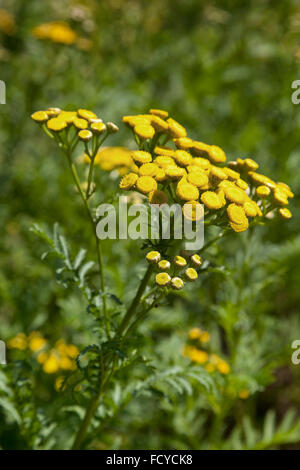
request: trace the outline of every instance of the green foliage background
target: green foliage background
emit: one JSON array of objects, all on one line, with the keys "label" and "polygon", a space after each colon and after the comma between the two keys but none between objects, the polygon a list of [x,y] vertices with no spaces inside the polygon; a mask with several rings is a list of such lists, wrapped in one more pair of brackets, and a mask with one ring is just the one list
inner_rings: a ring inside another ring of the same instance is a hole
[{"label": "green foliage background", "polygon": [[[74,253],[91,243],[83,212],[76,202],[68,169],[57,149],[39,130],[30,119],[31,112],[53,106],[64,108],[88,108],[119,125],[121,130],[114,138],[114,144],[129,145],[129,136],[121,122],[121,115],[145,112],[150,106],[166,109],[189,130],[189,136],[221,146],[230,158],[250,156],[260,163],[262,171],[274,179],[290,184],[295,194],[292,204],[293,219],[285,223],[274,221],[267,227],[231,238],[218,249],[212,247],[208,257],[217,266],[226,266],[225,270],[205,273],[201,283],[152,313],[139,329],[139,347],[155,368],[167,371],[167,377],[154,376],[142,385],[142,372],[120,374],[99,414],[104,422],[100,433],[95,432],[92,448],[161,448],[214,449],[299,447],[300,437],[299,410],[300,400],[299,367],[291,364],[291,341],[300,338],[299,304],[300,300],[299,171],[299,142],[300,108],[291,102],[291,82],[300,78],[299,61],[300,6],[296,0],[242,2],[235,0],[210,1],[184,0],[109,0],[27,1],[2,0],[1,5],[15,16],[17,28],[12,36],[0,32],[0,77],[7,85],[7,104],[0,107],[0,174],[2,235],[0,241],[0,338],[6,341],[19,332],[41,331],[52,343],[61,337],[81,348],[94,342],[93,322],[77,289],[65,289],[55,281],[54,263],[40,259],[45,246],[29,229],[35,222],[50,230],[56,220],[62,228]],[[4,448],[68,448],[71,431],[76,431],[82,411],[79,404],[55,391],[51,377],[16,363],[13,380],[5,372],[11,365],[0,368],[0,445]],[[190,328],[196,325],[211,332],[215,351],[226,356],[233,371],[225,380],[230,393],[223,396],[224,380],[214,383],[209,375],[190,382],[182,371],[185,361],[180,354]],[[138,277],[143,268],[143,254],[138,243],[118,241],[106,245],[105,256],[108,281],[118,295],[129,299],[135,290]],[[79,35],[92,41],[89,50],[38,40],[31,30],[40,23],[65,19]],[[117,189],[117,182],[99,174],[103,198]],[[237,399],[237,390],[242,387],[250,390],[249,400]],[[28,417],[29,427],[22,422],[21,415]],[[225,335],[228,351],[221,343]],[[14,360],[8,353],[8,363]]]}]

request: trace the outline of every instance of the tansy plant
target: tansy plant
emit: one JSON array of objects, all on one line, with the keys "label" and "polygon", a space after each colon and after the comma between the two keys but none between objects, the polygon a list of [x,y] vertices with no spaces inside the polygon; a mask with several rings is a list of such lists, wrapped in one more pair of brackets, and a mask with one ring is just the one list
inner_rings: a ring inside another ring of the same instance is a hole
[{"label": "tansy plant", "polygon": [[[101,404],[124,368],[130,373],[130,367],[145,360],[133,344],[138,328],[152,309],[159,306],[171,296],[184,294],[185,289],[199,289],[199,279],[209,264],[205,259],[205,251],[209,246],[223,238],[269,222],[274,217],[288,219],[292,216],[287,206],[294,194],[286,184],[274,181],[260,172],[258,163],[250,158],[226,162],[225,152],[219,147],[189,138],[185,128],[163,110],[151,109],[148,114],[123,117],[123,122],[131,132],[137,147],[134,151],[123,147],[102,147],[108,137],[119,130],[113,122],[104,123],[94,112],[84,109],[65,111],[56,107],[33,113],[32,118],[61,151],[70,170],[94,240],[94,246],[88,246],[97,261],[97,271],[90,277],[86,274],[93,266],[92,261],[84,262],[87,250],[82,250],[72,260],[67,244],[56,228],[52,239],[38,227],[33,228],[50,246],[50,250],[61,260],[62,265],[59,269],[59,277],[67,287],[72,282],[81,290],[88,306],[88,310],[94,317],[100,333],[98,342],[85,348],[77,357],[77,369],[73,371],[70,362],[70,374],[63,382],[63,390],[73,386],[80,395],[84,413],[72,446],[76,449],[88,446],[95,432],[101,430]],[[179,204],[185,217],[193,222],[204,215],[205,228],[214,227],[215,233],[197,253],[184,251],[183,241],[173,238],[166,240],[162,238],[145,240],[142,247],[147,267],[132,299],[126,309],[108,285],[103,256],[104,242],[99,239],[96,232],[97,220],[95,209],[95,197],[102,189],[95,184],[94,171],[118,171],[120,192],[128,195],[128,200],[139,199],[149,211],[152,204]],[[177,371],[181,385],[187,376],[191,382],[197,379],[197,374],[211,374],[209,380],[213,383],[215,373],[222,374],[222,389],[226,377],[230,375],[230,364],[208,348],[210,334],[197,328],[190,331],[189,339],[181,354],[192,361],[191,369]],[[36,356],[48,373],[60,368],[62,359],[56,351],[69,349],[66,345],[59,344],[53,349],[41,352]],[[79,178],[78,165],[84,161],[89,165],[86,179]],[[35,341],[37,347],[41,347],[42,336],[29,338],[29,345]],[[240,388],[241,398],[247,398],[248,390]],[[25,347],[26,337],[15,340]],[[176,379],[173,375],[167,379],[175,384]],[[72,359],[64,352],[64,358]]]}]

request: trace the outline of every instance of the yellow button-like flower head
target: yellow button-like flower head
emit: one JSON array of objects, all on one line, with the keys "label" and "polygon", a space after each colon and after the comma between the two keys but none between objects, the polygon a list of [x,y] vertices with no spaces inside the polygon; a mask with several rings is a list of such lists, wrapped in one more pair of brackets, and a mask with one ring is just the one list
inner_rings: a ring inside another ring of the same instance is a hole
[{"label": "yellow button-like flower head", "polygon": [[[199,188],[203,188],[207,186],[209,179],[208,181],[208,177],[199,167],[199,170],[200,171],[195,171],[188,174],[187,177],[187,181],[193,185]],[[198,168],[198,167],[194,167],[197,168]]]},{"label": "yellow button-like flower head", "polygon": [[187,262],[185,258],[179,255],[176,255],[174,259],[174,263],[176,267],[181,268],[185,267],[187,264]]},{"label": "yellow button-like flower head", "polygon": [[178,165],[182,166],[186,166],[190,164],[192,161],[192,157],[187,151],[183,150],[176,150],[174,154],[174,158]]},{"label": "yellow button-like flower head", "polygon": [[187,134],[185,129],[182,125],[172,118],[168,118],[167,121],[169,125],[169,132],[171,136],[177,138],[182,137],[186,137]]},{"label": "yellow button-like flower head", "polygon": [[169,285],[171,281],[171,278],[169,274],[165,272],[161,272],[163,273],[158,273],[155,278],[155,281],[158,286],[163,287]]},{"label": "yellow button-like flower head", "polygon": [[261,198],[265,198],[269,196],[271,192],[270,188],[269,187],[264,185],[261,185],[256,188],[256,195]]},{"label": "yellow button-like flower head", "polygon": [[150,263],[157,263],[159,262],[161,258],[161,254],[157,251],[149,251],[146,256],[146,260]]},{"label": "yellow button-like flower head", "polygon": [[138,176],[134,173],[129,173],[123,177],[120,183],[120,189],[127,190],[129,190],[133,188],[138,178]]},{"label": "yellow button-like flower head", "polygon": [[89,130],[85,129],[87,130],[83,130],[79,131],[78,135],[79,139],[86,142],[92,139],[93,137],[93,133]]},{"label": "yellow button-like flower head", "polygon": [[153,126],[149,124],[139,124],[134,127],[134,131],[140,138],[145,139],[152,139],[155,133],[155,130]]},{"label": "yellow button-like flower head", "polygon": [[200,267],[202,264],[202,258],[197,254],[193,254],[191,257],[191,263],[196,267]]},{"label": "yellow button-like flower head", "polygon": [[81,129],[82,130],[87,129],[88,125],[88,121],[84,119],[80,118],[74,118],[72,122],[77,129]]},{"label": "yellow button-like flower head", "polygon": [[67,122],[62,119],[58,118],[53,118],[47,121],[47,126],[49,130],[56,132],[60,132],[66,128],[67,126]]},{"label": "yellow button-like flower head", "polygon": [[102,122],[101,121],[91,122],[91,128],[94,133],[98,135],[103,134],[107,129],[106,125]]},{"label": "yellow button-like flower head", "polygon": [[138,190],[144,194],[148,194],[153,191],[157,189],[157,183],[154,178],[153,178],[150,176],[142,176],[140,177],[139,177],[136,183],[136,186]]},{"label": "yellow button-like flower head", "polygon": [[38,123],[42,123],[47,122],[49,117],[48,116],[47,112],[43,111],[37,111],[31,115],[31,117],[34,121]]},{"label": "yellow button-like flower head", "polygon": [[278,211],[279,215],[284,219],[290,219],[292,216],[292,214],[288,208],[280,208]]},{"label": "yellow button-like flower head", "polygon": [[214,163],[222,163],[226,161],[226,157],[225,152],[219,147],[214,145],[210,145],[208,151],[209,159]]},{"label": "yellow button-like flower head", "polygon": [[157,116],[163,119],[166,119],[167,118],[169,113],[167,111],[159,109],[150,109],[149,113],[153,115]]},{"label": "yellow button-like flower head", "polygon": [[150,153],[149,152],[137,150],[138,151],[133,151],[131,155],[133,159],[137,164],[141,164],[148,163],[152,162],[152,157]]},{"label": "yellow button-like flower head", "polygon": [[176,193],[179,198],[184,201],[190,201],[197,200],[199,197],[199,191],[195,185],[188,183],[179,183],[176,189]]},{"label": "yellow button-like flower head", "polygon": [[95,119],[97,119],[97,115],[93,112],[89,110],[83,109],[78,109],[77,112],[78,116],[89,121]]},{"label": "yellow button-like flower head", "polygon": [[164,271],[168,271],[170,269],[171,265],[171,263],[167,260],[161,260],[160,262],[159,260],[158,266],[159,270]]},{"label": "yellow button-like flower head", "polygon": [[182,279],[179,277],[173,277],[171,280],[171,287],[176,290],[180,290],[184,287],[184,283]]},{"label": "yellow button-like flower head", "polygon": [[154,163],[144,163],[146,164],[142,164],[139,170],[140,177],[141,176],[150,176],[155,177],[159,170],[159,167]]},{"label": "yellow button-like flower head", "polygon": [[220,197],[215,192],[211,191],[205,191],[201,196],[201,200],[203,203],[208,209],[215,210],[219,209],[223,207],[223,203]]},{"label": "yellow button-like flower head", "polygon": [[191,268],[187,268],[184,273],[185,276],[188,281],[193,281],[197,280],[198,276],[198,275],[197,271],[193,268],[189,267]]}]

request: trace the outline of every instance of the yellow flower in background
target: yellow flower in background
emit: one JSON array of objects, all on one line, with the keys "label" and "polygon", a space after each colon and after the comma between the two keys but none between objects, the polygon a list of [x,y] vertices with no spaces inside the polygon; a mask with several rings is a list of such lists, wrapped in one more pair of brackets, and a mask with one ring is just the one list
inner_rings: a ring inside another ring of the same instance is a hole
[{"label": "yellow flower in background", "polygon": [[24,333],[20,333],[13,338],[8,343],[8,347],[12,349],[28,350],[35,354],[33,356],[37,363],[42,365],[43,371],[48,374],[54,374],[60,370],[73,370],[76,368],[76,364],[75,360],[79,353],[78,348],[72,344],[67,344],[61,339],[57,341],[54,348],[49,349],[48,342],[39,331],[33,331],[27,337]]},{"label": "yellow flower in background", "polygon": [[53,42],[69,45],[76,43],[77,36],[76,32],[72,30],[69,24],[63,21],[58,21],[56,22],[52,22],[44,23],[34,28],[32,32],[34,36],[38,38],[38,39],[49,40]]},{"label": "yellow flower in background", "polygon": [[37,352],[44,348],[47,344],[47,340],[38,332],[33,332],[29,335],[28,340],[28,345],[30,350],[34,352]]},{"label": "yellow flower in background", "polygon": [[250,395],[249,390],[247,389],[242,389],[239,393],[239,398],[243,399],[247,399]]},{"label": "yellow flower in background", "polygon": [[6,10],[4,9],[0,9],[0,31],[7,35],[12,35],[16,30],[16,25],[14,16]]},{"label": "yellow flower in background", "polygon": [[59,360],[57,356],[55,354],[51,353],[47,358],[43,364],[43,371],[47,374],[52,374],[56,373],[59,369]]},{"label": "yellow flower in background", "polygon": [[26,349],[28,344],[26,335],[24,333],[20,333],[8,341],[7,346],[8,348],[13,349],[25,350]]}]

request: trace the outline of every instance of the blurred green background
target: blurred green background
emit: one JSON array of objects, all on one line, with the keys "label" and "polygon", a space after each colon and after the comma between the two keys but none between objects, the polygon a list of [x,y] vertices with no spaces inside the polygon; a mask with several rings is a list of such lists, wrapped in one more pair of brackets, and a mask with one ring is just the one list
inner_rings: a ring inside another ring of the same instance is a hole
[{"label": "blurred green background", "polygon": [[[160,342],[155,354],[158,359],[170,363],[191,326],[202,326],[216,336],[219,327],[226,329],[226,311],[234,310],[241,325],[237,368],[256,378],[251,399],[232,407],[226,418],[229,429],[248,413],[259,428],[265,412],[270,408],[275,409],[278,420],[290,408],[300,409],[299,367],[291,365],[291,341],[300,338],[299,304],[300,300],[300,241],[299,230],[300,150],[299,145],[300,107],[291,103],[292,82],[300,78],[300,5],[296,0],[262,1],[132,0],[65,0],[21,1],[1,0],[0,21],[0,79],[5,81],[7,89],[6,105],[0,105],[0,178],[2,235],[0,241],[0,339],[7,340],[19,332],[38,330],[54,341],[61,337],[82,347],[92,340],[91,319],[82,313],[84,307],[78,293],[67,291],[55,283],[52,264],[41,260],[42,243],[28,230],[35,221],[50,229],[56,220],[73,242],[74,250],[89,239],[83,227],[83,212],[75,202],[70,176],[58,150],[29,118],[34,111],[54,106],[68,109],[85,108],[92,109],[105,120],[114,121],[121,127],[114,139],[114,145],[132,145],[121,121],[122,115],[146,112],[150,107],[166,109],[187,128],[191,137],[223,148],[229,159],[250,156],[259,162],[263,172],[275,180],[288,182],[295,194],[291,207],[293,218],[287,222],[272,221],[268,228],[259,228],[251,239],[246,236],[231,238],[219,253],[211,252],[212,260],[229,265],[230,277],[208,274],[203,281],[203,288],[179,300],[174,300],[175,310],[166,308],[151,317],[145,327],[150,331],[146,349]],[[106,446],[125,448],[199,448],[206,429],[196,406],[182,402],[172,412],[166,403],[160,407],[149,399],[147,410],[138,401],[117,418],[108,429]],[[127,290],[119,280],[126,280],[128,269],[137,269],[142,257],[134,243],[120,243],[107,249],[108,277],[120,294]],[[51,21],[65,21],[76,34],[76,40],[70,44],[38,38],[34,32],[35,27]],[[22,447],[13,425],[8,428],[0,421],[0,440],[3,447]],[[278,364],[272,378],[259,380],[260,364],[277,355]],[[117,182],[104,175],[102,179],[103,194],[117,187]],[[38,398],[47,402],[52,391]],[[218,436],[211,446],[218,446]]]}]

